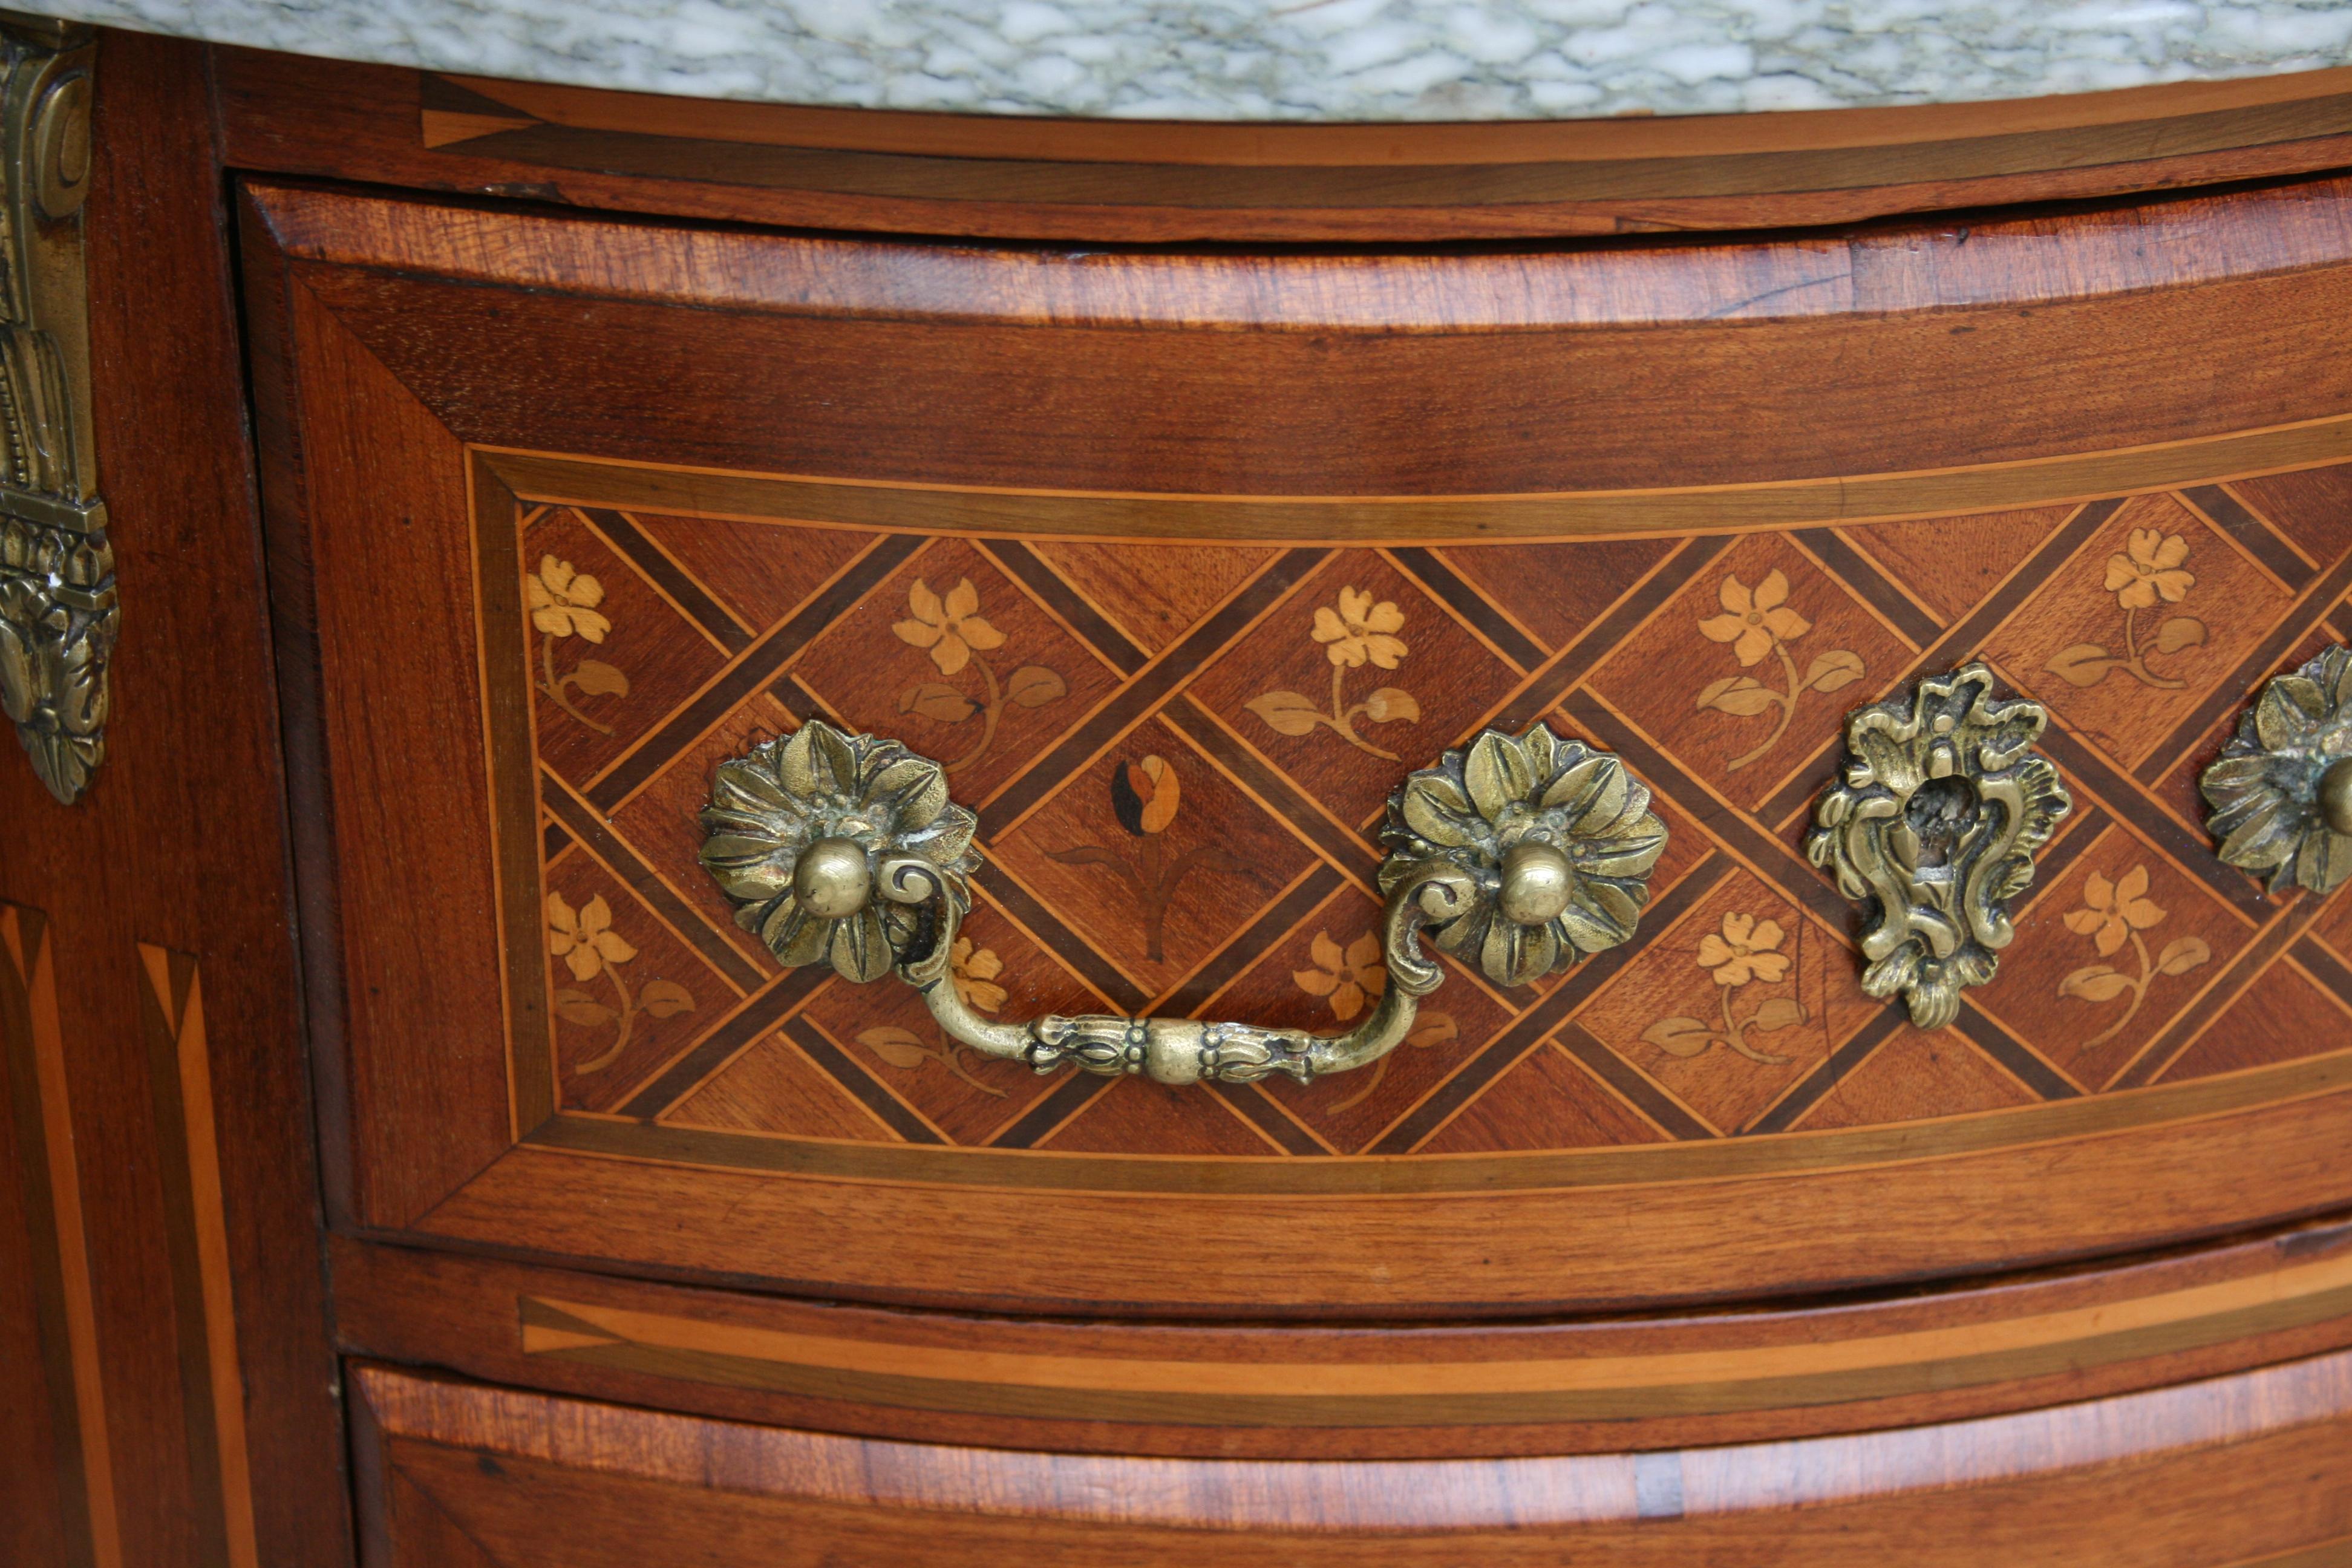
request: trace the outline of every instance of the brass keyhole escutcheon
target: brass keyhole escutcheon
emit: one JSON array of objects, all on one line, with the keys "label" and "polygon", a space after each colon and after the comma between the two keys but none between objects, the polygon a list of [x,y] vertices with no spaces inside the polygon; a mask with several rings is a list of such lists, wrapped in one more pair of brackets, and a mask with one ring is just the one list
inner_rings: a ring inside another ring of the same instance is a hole
[{"label": "brass keyhole escutcheon", "polygon": [[1922,1028],[1943,1028],[1958,1019],[1962,991],[1993,978],[1999,952],[2013,939],[2008,904],[2032,881],[2035,856],[2072,805],[2053,763],[2032,748],[2048,722],[2045,710],[2027,700],[1995,700],[1990,669],[1976,662],[1945,677],[1922,679],[1906,694],[1849,715],[1844,777],[1822,796],[1806,849],[1812,863],[1830,869],[1863,914],[1864,990],[1877,997],[1905,996],[1913,1022]]}]

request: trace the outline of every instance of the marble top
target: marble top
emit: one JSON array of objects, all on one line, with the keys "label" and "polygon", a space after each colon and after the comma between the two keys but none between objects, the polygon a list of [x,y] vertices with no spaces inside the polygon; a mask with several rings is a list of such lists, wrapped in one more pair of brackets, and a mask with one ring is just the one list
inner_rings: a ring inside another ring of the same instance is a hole
[{"label": "marble top", "polygon": [[2352,64],[2352,2],[2335,0],[72,0],[44,8],[91,22],[331,58],[576,85],[813,105],[1072,116],[1290,121],[1533,120],[1969,101],[2253,75]]}]

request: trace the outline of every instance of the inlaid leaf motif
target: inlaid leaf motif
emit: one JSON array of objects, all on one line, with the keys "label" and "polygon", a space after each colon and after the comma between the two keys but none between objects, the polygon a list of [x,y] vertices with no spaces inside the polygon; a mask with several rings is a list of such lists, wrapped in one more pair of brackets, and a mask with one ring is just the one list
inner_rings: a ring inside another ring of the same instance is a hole
[{"label": "inlaid leaf motif", "polygon": [[2044,666],[2047,671],[2079,688],[2094,686],[2103,679],[2115,661],[2104,646],[2089,643],[2077,643],[2061,650]]},{"label": "inlaid leaf motif", "polygon": [[2156,963],[2156,972],[2161,975],[2177,976],[2187,973],[2209,962],[2212,956],[2210,947],[2202,939],[2193,936],[2185,936],[2168,943],[2158,955]]},{"label": "inlaid leaf motif", "polygon": [[961,723],[979,710],[979,705],[963,692],[940,682],[927,681],[909,689],[899,698],[899,710],[946,724]]},{"label": "inlaid leaf motif", "polygon": [[1695,705],[1701,709],[1713,709],[1738,717],[1752,717],[1769,711],[1780,700],[1779,696],[1750,677],[1739,675],[1722,678],[1702,689]]},{"label": "inlaid leaf motif", "polygon": [[638,1002],[641,1008],[654,1017],[662,1018],[692,1010],[695,1005],[691,994],[683,986],[672,981],[657,979],[647,983],[639,992]]},{"label": "inlaid leaf motif", "polygon": [[1861,679],[1865,672],[1864,662],[1858,655],[1847,649],[1831,649],[1816,657],[1809,665],[1804,679],[1804,686],[1812,690],[1824,693],[1836,690]]},{"label": "inlaid leaf motif", "polygon": [[933,1056],[932,1050],[912,1033],[902,1028],[885,1026],[860,1031],[854,1038],[889,1066],[903,1069],[916,1068]]},{"label": "inlaid leaf motif", "polygon": [[1244,702],[1244,706],[1278,733],[1288,736],[1301,736],[1310,733],[1323,720],[1322,713],[1313,701],[1298,692],[1276,689]]},{"label": "inlaid leaf motif", "polygon": [[617,668],[600,660],[586,659],[580,662],[572,672],[571,681],[575,690],[589,695],[626,696],[630,689],[626,676]]},{"label": "inlaid leaf motif", "polygon": [[1044,666],[1029,665],[1017,668],[1007,679],[1005,692],[1007,700],[1023,708],[1038,708],[1059,699],[1067,694],[1066,681],[1055,671]]},{"label": "inlaid leaf motif", "polygon": [[1765,1031],[1771,1031],[1791,1026],[1806,1020],[1804,1012],[1799,1002],[1788,997],[1775,997],[1765,999],[1748,1022],[1750,1027]]},{"label": "inlaid leaf motif", "polygon": [[583,1026],[594,1027],[609,1022],[617,1016],[614,1009],[593,999],[587,993],[567,986],[554,993],[554,1005],[557,1015],[566,1022]]},{"label": "inlaid leaf motif", "polygon": [[2167,620],[2158,626],[2157,644],[2159,652],[2170,654],[2202,645],[2207,640],[2207,629],[2202,622],[2192,617],[2178,616]]},{"label": "inlaid leaf motif", "polygon": [[2062,979],[2059,987],[2060,994],[2095,1003],[2112,1000],[2131,989],[2132,982],[2128,976],[2106,965],[2092,965],[2074,971]]},{"label": "inlaid leaf motif", "polygon": [[1409,1047],[1427,1047],[1454,1040],[1459,1036],[1459,1026],[1452,1015],[1443,1012],[1423,1012],[1415,1026],[1407,1036],[1405,1042]]},{"label": "inlaid leaf motif", "polygon": [[1674,1016],[1656,1021],[1643,1031],[1640,1038],[1678,1058],[1688,1058],[1703,1055],[1717,1039],[1711,1026],[1698,1019],[1684,1016]]},{"label": "inlaid leaf motif", "polygon": [[1416,700],[1402,689],[1386,687],[1374,689],[1364,701],[1365,716],[1376,722],[1404,721],[1417,721],[1421,715]]}]

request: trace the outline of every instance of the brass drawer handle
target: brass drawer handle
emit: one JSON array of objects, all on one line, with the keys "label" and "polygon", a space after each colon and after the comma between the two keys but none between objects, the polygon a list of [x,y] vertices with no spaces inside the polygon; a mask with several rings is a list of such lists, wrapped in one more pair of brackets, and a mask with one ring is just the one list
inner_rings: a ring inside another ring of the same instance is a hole
[{"label": "brass drawer handle", "polygon": [[1615,756],[1557,736],[1539,721],[1517,738],[1494,729],[1409,777],[1390,798],[1380,879],[1387,985],[1373,1013],[1339,1037],[1234,1023],[1098,1016],[1000,1022],[980,1017],[963,1001],[949,973],[957,926],[970,908],[977,816],[950,801],[944,768],[898,742],[812,721],[788,739],[766,743],[718,767],[700,859],[737,909],[737,920],[788,967],[827,962],[845,979],[866,983],[893,972],[918,989],[948,1035],[980,1053],[1048,1071],[1066,1062],[1095,1074],[1141,1074],[1165,1083],[1255,1080],[1283,1073],[1300,1082],[1378,1061],[1411,1032],[1420,998],[1438,987],[1445,972],[1419,944],[1425,928],[1441,950],[1478,964],[1498,985],[1522,984],[1631,938],[1667,834],[1646,789]]}]

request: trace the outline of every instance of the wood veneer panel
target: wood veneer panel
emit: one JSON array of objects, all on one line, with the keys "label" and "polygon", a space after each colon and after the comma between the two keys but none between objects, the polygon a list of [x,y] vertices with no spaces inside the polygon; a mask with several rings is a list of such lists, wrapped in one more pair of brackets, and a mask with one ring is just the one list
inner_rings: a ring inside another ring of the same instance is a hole
[{"label": "wood veneer panel", "polygon": [[334,1247],[339,1331],[346,1352],[657,1408],[891,1438],[1088,1452],[1276,1458],[1557,1454],[1720,1444],[1957,1419],[2106,1395],[2339,1349],[2352,1339],[2352,1230],[2339,1223],[2150,1259],[1813,1305],[1542,1323],[1395,1326],[1118,1324],[898,1311],[656,1285],[348,1239]]},{"label": "wood veneer panel", "polygon": [[256,1554],[271,1564],[333,1564],[349,1561],[334,1365],[328,1350],[303,1044],[298,1026],[271,640],[260,603],[261,573],[223,210],[202,50],[166,40],[110,32],[100,41],[87,235],[95,430],[125,613],[114,658],[108,761],[80,804],[59,806],[14,755],[0,772],[0,899],[45,910],[89,1270],[92,1342],[101,1378],[121,1562],[165,1568],[234,1563],[208,1525],[226,1479],[215,1457],[198,1452],[191,1367],[182,1352],[206,1329],[175,1292],[173,1261],[194,1173],[178,1141],[196,1129],[165,1126],[149,1037],[142,1029],[142,942],[197,957],[205,969],[222,1226],[214,1238],[237,1311],[216,1352],[250,1418],[243,1437],[252,1470],[273,1479],[254,1500]]},{"label": "wood veneer panel", "polygon": [[[354,1379],[381,1428],[384,1470],[424,1491],[500,1564],[594,1564],[640,1562],[656,1542],[666,1562],[815,1563],[867,1558],[919,1565],[992,1562],[1293,1564],[1357,1562],[1549,1563],[1586,1552],[1619,1563],[1875,1564],[1896,1559],[1934,1568],[2021,1556],[2053,1568],[2213,1568],[2329,1548],[2352,1533],[2352,1495],[2332,1481],[2352,1459],[2352,1365],[2339,1354],[2167,1390],[1968,1423],[1782,1444],[1546,1459],[1284,1464],[1079,1457],[880,1443],[643,1413],[359,1367]],[[415,1562],[394,1515],[384,1548],[394,1564]]]},{"label": "wood veneer panel", "polygon": [[2320,170],[2343,163],[2352,121],[2341,72],[2066,96],[2026,102],[1534,124],[1295,125],[1104,122],[809,109],[702,101],[461,78],[225,49],[217,51],[223,130],[233,164],[258,171],[334,175],[447,191],[488,191],[588,205],[836,228],[1099,240],[1423,240],[1824,224],[1898,212],[2099,195]]},{"label": "wood veneer panel", "polygon": [[[1679,1146],[1560,1156],[1561,1163],[1657,1153],[1654,1181],[1573,1187],[1350,1196],[1213,1192],[1223,1177],[1312,1184],[1315,1173],[1288,1162],[1128,1157],[1129,1191],[1057,1189],[1023,1181],[1062,1163],[1118,1163],[1118,1157],[984,1154],[987,1185],[907,1184],[717,1169],[674,1156],[672,1163],[615,1160],[524,1145],[439,1206],[419,1228],[443,1239],[558,1257],[611,1259],[717,1282],[987,1308],[1302,1316],[1454,1315],[1579,1310],[1807,1291],[2035,1264],[2219,1234],[2261,1216],[2326,1212],[2343,1203],[2340,1156],[2352,1096],[2338,1092],[2186,1123],[1887,1163],[1679,1179],[1670,1162],[1714,1151]],[[1348,1161],[1339,1173],[1374,1184],[1402,1163],[1402,1186],[1476,1157]],[[2253,1168],[2264,1173],[2254,1200],[2210,1173]],[[1212,1190],[1167,1192],[1181,1171]],[[1774,1148],[1801,1157],[1802,1135]]]},{"label": "wood veneer panel", "polygon": [[[287,399],[263,425],[276,549],[276,610],[307,657],[289,669],[289,707],[309,771],[295,784],[304,816],[334,825],[339,850],[331,866],[314,862],[304,903],[331,987],[313,997],[336,1010],[312,1016],[312,1029],[346,1079],[322,1121],[328,1142],[355,1149],[343,1202],[373,1223],[404,1224],[487,1163],[511,1137],[502,1029],[467,1023],[506,1016],[493,955],[500,940],[496,887],[478,868],[495,859],[479,708],[401,673],[425,664],[472,666],[477,655],[471,580],[448,563],[469,559],[466,463],[445,427],[262,255],[247,278],[259,321],[257,353]],[[390,592],[356,602],[381,611],[374,624],[354,629],[349,598],[314,594],[316,581],[382,581]],[[414,909],[404,890],[423,868],[441,889],[430,912]],[[397,933],[351,917],[410,908]],[[281,331],[309,350],[299,368],[278,356]],[[424,1061],[389,1047],[402,1039],[437,1042]]]},{"label": "wood veneer panel", "polygon": [[[365,199],[267,186],[253,190],[258,216],[341,265],[295,263],[296,273],[345,327],[463,441],[672,465],[1045,490],[1289,496],[1490,495],[1720,485],[1943,469],[2168,442],[2334,416],[2352,406],[2352,373],[2319,325],[2352,308],[2340,193],[2311,191],[2312,243],[2285,271],[2157,287],[2096,227],[2052,232],[2048,268],[2084,264],[2083,298],[2051,301],[2042,284],[1965,288],[1946,306],[1937,268],[1967,241],[1925,230],[1882,256],[1869,291],[1843,311],[1743,322],[1706,322],[1711,290],[1669,307],[1686,274],[1631,273],[1632,322],[1544,331],[1394,331],[1374,321],[1444,319],[1419,299],[1454,286],[1413,258],[1349,270],[1345,290],[1371,299],[1328,324],[1305,288],[1280,331],[1135,331],[1098,319],[1038,331],[1026,298],[1041,268],[1027,257],[969,273],[920,320],[862,319],[712,304],[703,288],[635,299],[541,287],[484,287],[480,266],[453,258],[541,245],[558,233],[593,249],[608,226],[440,207],[412,212],[466,284],[430,279],[413,244],[384,255],[362,243],[383,207]],[[1139,291],[1183,298],[1189,277],[1260,268],[1248,258],[1175,258],[1135,271]],[[2231,234],[2261,232],[2274,215],[2253,197],[2186,203],[2182,216]],[[1525,258],[1538,291],[1574,258]],[[1474,277],[1461,306],[1473,321],[1485,309]],[[2096,293],[2105,258],[2117,294]],[[731,255],[754,270],[765,248]]]}]

